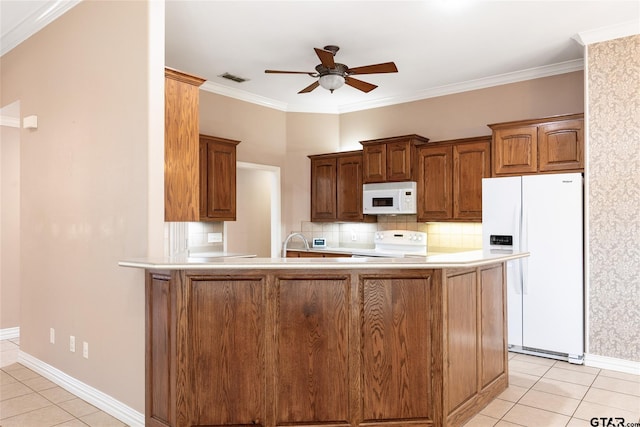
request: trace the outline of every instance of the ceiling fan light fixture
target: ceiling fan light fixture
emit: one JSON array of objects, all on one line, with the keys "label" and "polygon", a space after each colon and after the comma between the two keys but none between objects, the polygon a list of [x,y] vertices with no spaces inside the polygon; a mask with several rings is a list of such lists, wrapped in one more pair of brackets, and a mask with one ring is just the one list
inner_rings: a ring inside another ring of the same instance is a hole
[{"label": "ceiling fan light fixture", "polygon": [[329,90],[332,94],[334,90],[339,88],[343,86],[345,82],[345,78],[341,75],[337,74],[327,74],[319,77],[319,83],[322,88]]}]

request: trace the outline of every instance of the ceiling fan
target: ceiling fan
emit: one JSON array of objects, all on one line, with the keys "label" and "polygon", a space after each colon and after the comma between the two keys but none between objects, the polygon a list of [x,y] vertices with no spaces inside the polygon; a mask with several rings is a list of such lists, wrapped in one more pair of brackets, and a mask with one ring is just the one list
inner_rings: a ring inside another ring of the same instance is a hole
[{"label": "ceiling fan", "polygon": [[346,65],[334,62],[334,56],[340,47],[333,45],[327,45],[323,49],[315,48],[314,49],[321,63],[315,67],[316,72],[295,71],[265,70],[265,73],[298,74],[307,74],[314,78],[319,78],[315,82],[298,92],[299,94],[311,92],[320,85],[332,93],[334,90],[339,88],[346,84],[364,92],[369,92],[378,86],[352,77],[352,75],[386,73],[398,72],[396,65],[392,62],[388,62],[379,64],[350,68]]}]

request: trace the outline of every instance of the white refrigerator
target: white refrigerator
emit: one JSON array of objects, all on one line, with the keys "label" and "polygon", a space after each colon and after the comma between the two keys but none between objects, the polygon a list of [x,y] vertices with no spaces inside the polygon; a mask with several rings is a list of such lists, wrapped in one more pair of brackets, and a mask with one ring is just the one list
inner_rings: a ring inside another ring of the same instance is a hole
[{"label": "white refrigerator", "polygon": [[482,188],[483,228],[483,251],[530,251],[530,257],[507,262],[507,272],[508,342],[510,351],[540,355],[579,364],[583,363],[584,348],[583,193],[583,179],[580,173],[519,176],[483,179]]}]

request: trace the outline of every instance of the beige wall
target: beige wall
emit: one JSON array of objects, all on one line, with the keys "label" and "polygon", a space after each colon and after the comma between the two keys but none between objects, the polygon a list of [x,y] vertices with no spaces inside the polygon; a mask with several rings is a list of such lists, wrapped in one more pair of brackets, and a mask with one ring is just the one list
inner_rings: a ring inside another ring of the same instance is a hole
[{"label": "beige wall", "polygon": [[19,255],[20,249],[20,128],[2,125],[0,129],[0,263],[0,319],[0,330],[20,327],[20,259]]},{"label": "beige wall", "polygon": [[[149,110],[148,105],[148,14],[146,2],[88,2],[82,3],[2,57],[1,105],[20,100],[23,115],[38,114],[38,130],[21,132],[21,289],[21,350],[141,412],[144,408],[144,307],[143,272],[116,265],[123,258],[146,255],[149,188],[147,176]],[[75,335],[79,351],[69,352],[69,335]],[[82,358],[82,341],[89,342],[89,359]],[[49,345],[49,330],[55,327],[57,342]]]},{"label": "beige wall", "polygon": [[433,98],[402,104],[345,114],[340,115],[340,142],[343,149],[356,149],[360,145],[357,141],[409,134],[418,134],[435,141],[486,135],[492,134],[487,124],[515,120],[584,112],[583,75],[581,71],[554,76]]},{"label": "beige wall", "polygon": [[640,362],[640,312],[638,305],[640,298],[640,180],[640,52],[640,35],[638,35],[587,46],[588,106],[588,162],[587,171],[588,193],[588,283],[588,353]]}]

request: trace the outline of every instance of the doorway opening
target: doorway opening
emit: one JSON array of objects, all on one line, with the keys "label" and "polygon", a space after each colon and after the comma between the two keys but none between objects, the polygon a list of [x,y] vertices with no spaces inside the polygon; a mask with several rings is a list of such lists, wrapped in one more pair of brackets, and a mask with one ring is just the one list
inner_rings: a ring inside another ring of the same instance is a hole
[{"label": "doorway opening", "polygon": [[237,162],[236,221],[224,221],[224,251],[235,253],[250,253],[260,257],[280,257],[281,214],[280,173],[280,167],[243,162]]}]

